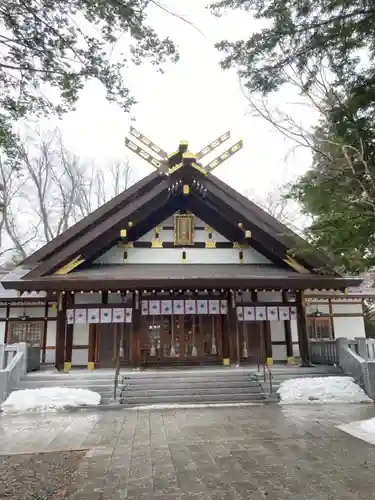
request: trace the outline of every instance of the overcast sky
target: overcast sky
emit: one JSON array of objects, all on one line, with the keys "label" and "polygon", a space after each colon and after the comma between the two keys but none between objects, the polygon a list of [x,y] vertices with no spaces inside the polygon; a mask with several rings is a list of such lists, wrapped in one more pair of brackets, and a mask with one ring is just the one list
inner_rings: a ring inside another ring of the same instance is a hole
[{"label": "overcast sky", "polygon": [[[291,146],[264,121],[246,115],[247,102],[242,93],[235,73],[222,71],[218,63],[220,56],[213,44],[223,38],[232,39],[249,36],[257,25],[250,16],[243,13],[232,13],[220,19],[215,18],[205,7],[205,0],[168,0],[165,4],[171,10],[184,16],[203,32],[204,36],[191,26],[155,7],[150,11],[149,22],[162,36],[170,36],[179,47],[181,58],[179,64],[166,67],[164,75],[157,73],[155,68],[145,65],[129,69],[125,79],[139,103],[132,110],[131,115],[127,115],[116,105],[106,102],[104,92],[99,83],[89,83],[83,92],[77,110],[64,118],[61,127],[68,147],[81,156],[99,160],[120,159],[128,155],[134,167],[134,181],[152,170],[147,164],[124,148],[123,140],[129,129],[131,116],[135,118],[133,125],[168,151],[174,151],[180,139],[188,139],[191,150],[197,151],[230,128],[233,137],[227,146],[241,138],[246,142],[243,150],[216,170],[216,175],[240,191],[255,190],[261,195],[270,191],[277,185],[303,172],[309,166],[309,153],[301,150],[284,160]],[[283,93],[279,98],[281,103],[292,97]]]}]

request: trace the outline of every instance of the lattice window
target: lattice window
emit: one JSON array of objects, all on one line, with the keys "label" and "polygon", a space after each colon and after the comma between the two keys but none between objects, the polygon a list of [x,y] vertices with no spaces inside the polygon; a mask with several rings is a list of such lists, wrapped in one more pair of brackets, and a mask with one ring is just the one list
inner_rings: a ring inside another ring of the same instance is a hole
[{"label": "lattice window", "polygon": [[10,322],[9,326],[10,328],[10,336],[9,343],[14,343],[25,342],[31,345],[36,346],[42,346],[43,328],[43,323],[39,322],[29,322],[25,321],[23,322]]},{"label": "lattice window", "polygon": [[314,339],[328,339],[332,338],[331,323],[329,317],[309,317],[307,322],[309,338]]}]

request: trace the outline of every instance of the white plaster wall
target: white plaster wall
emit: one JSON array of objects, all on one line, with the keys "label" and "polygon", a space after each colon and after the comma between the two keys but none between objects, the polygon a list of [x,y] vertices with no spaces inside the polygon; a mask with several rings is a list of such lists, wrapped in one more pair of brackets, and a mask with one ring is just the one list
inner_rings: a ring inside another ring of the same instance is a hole
[{"label": "white plaster wall", "polygon": [[30,306],[26,306],[24,307],[10,307],[10,318],[12,319],[16,319],[23,315],[24,313],[32,318],[44,318],[45,314],[45,308],[42,306],[36,306],[34,307]]},{"label": "white plaster wall", "polygon": [[91,293],[85,294],[87,293],[80,294],[82,293],[76,293],[74,296],[74,300],[75,304],[93,304],[100,303],[102,302],[102,298],[101,293],[95,293],[89,294]]},{"label": "white plaster wall", "polygon": [[284,322],[282,321],[272,321],[270,322],[271,340],[272,342],[279,341],[285,341],[285,333]]},{"label": "white plaster wall", "polygon": [[[50,320],[47,323],[47,327],[46,346],[49,347],[55,347],[56,345],[56,321]],[[55,361],[55,349],[46,349],[45,362],[48,363],[54,363]]]},{"label": "white plaster wall", "polygon": [[47,331],[46,342],[46,346],[53,347],[57,346],[56,345],[56,321],[50,319],[47,323]]},{"label": "white plaster wall", "polygon": [[56,317],[57,313],[57,308],[55,307],[49,306],[48,311],[48,317]]},{"label": "white plaster wall", "polygon": [[291,331],[293,346],[293,356],[295,357],[299,357],[299,345],[294,343],[297,342],[298,342],[298,333],[297,322],[296,320],[292,320],[290,321],[291,327]]},{"label": "white plaster wall", "polygon": [[269,291],[259,291],[258,294],[258,301],[261,302],[281,302],[282,300],[282,292],[280,291],[273,291],[275,292]]},{"label": "white plaster wall", "polygon": [[72,352],[72,366],[87,366],[88,360],[88,349],[73,349]]},{"label": "white plaster wall", "polygon": [[5,343],[5,320],[4,322],[0,322],[0,345]]},{"label": "white plaster wall", "polygon": [[86,345],[87,347],[89,340],[89,325],[87,324],[74,324],[73,327],[73,346],[76,345]]},{"label": "white plaster wall", "polygon": [[332,303],[332,310],[333,314],[363,314],[362,304],[360,303],[355,304],[351,303],[339,304]]},{"label": "white plaster wall", "polygon": [[0,308],[0,318],[6,318],[6,305],[1,305]]},{"label": "white plaster wall", "polygon": [[285,361],[287,360],[287,356],[286,345],[272,345],[272,357],[274,361]]},{"label": "white plaster wall", "polygon": [[330,313],[328,304],[320,304],[314,305],[316,304],[310,305],[312,304],[307,304],[306,307],[306,313],[311,315],[317,312],[318,312],[322,314],[328,314]]},{"label": "white plaster wall", "polygon": [[362,316],[350,317],[346,317],[343,316],[339,317],[333,317],[333,322],[335,338],[344,337],[346,338],[365,337],[365,331],[364,320]]}]

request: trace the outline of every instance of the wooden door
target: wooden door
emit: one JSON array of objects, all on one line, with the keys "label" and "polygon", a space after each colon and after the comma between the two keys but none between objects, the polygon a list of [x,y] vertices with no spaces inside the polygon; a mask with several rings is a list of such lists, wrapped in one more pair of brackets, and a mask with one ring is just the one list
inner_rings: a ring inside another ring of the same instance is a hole
[{"label": "wooden door", "polygon": [[246,321],[239,323],[240,335],[239,334],[240,342],[240,354],[242,359],[249,362],[254,363],[258,362],[263,363],[265,355],[264,352],[264,345],[262,333],[262,323],[259,321],[251,321],[245,322]]}]

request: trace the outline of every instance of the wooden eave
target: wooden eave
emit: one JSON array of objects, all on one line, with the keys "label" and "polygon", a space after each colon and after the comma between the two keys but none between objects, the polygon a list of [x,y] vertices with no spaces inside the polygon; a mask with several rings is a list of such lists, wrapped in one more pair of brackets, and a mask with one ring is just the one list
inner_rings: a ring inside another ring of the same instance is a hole
[{"label": "wooden eave", "polygon": [[293,291],[306,289],[329,290],[342,290],[349,286],[357,286],[361,280],[354,278],[334,277],[310,274],[306,275],[287,270],[273,269],[266,266],[258,266],[235,264],[225,266],[220,264],[196,265],[191,264],[161,265],[154,264],[144,265],[127,265],[100,266],[61,276],[55,275],[23,280],[18,282],[9,282],[12,287],[16,286],[21,290],[70,291],[89,291],[135,289],[147,290],[158,289],[189,289],[200,288],[213,289],[218,288],[231,289],[242,289],[289,290]]}]

